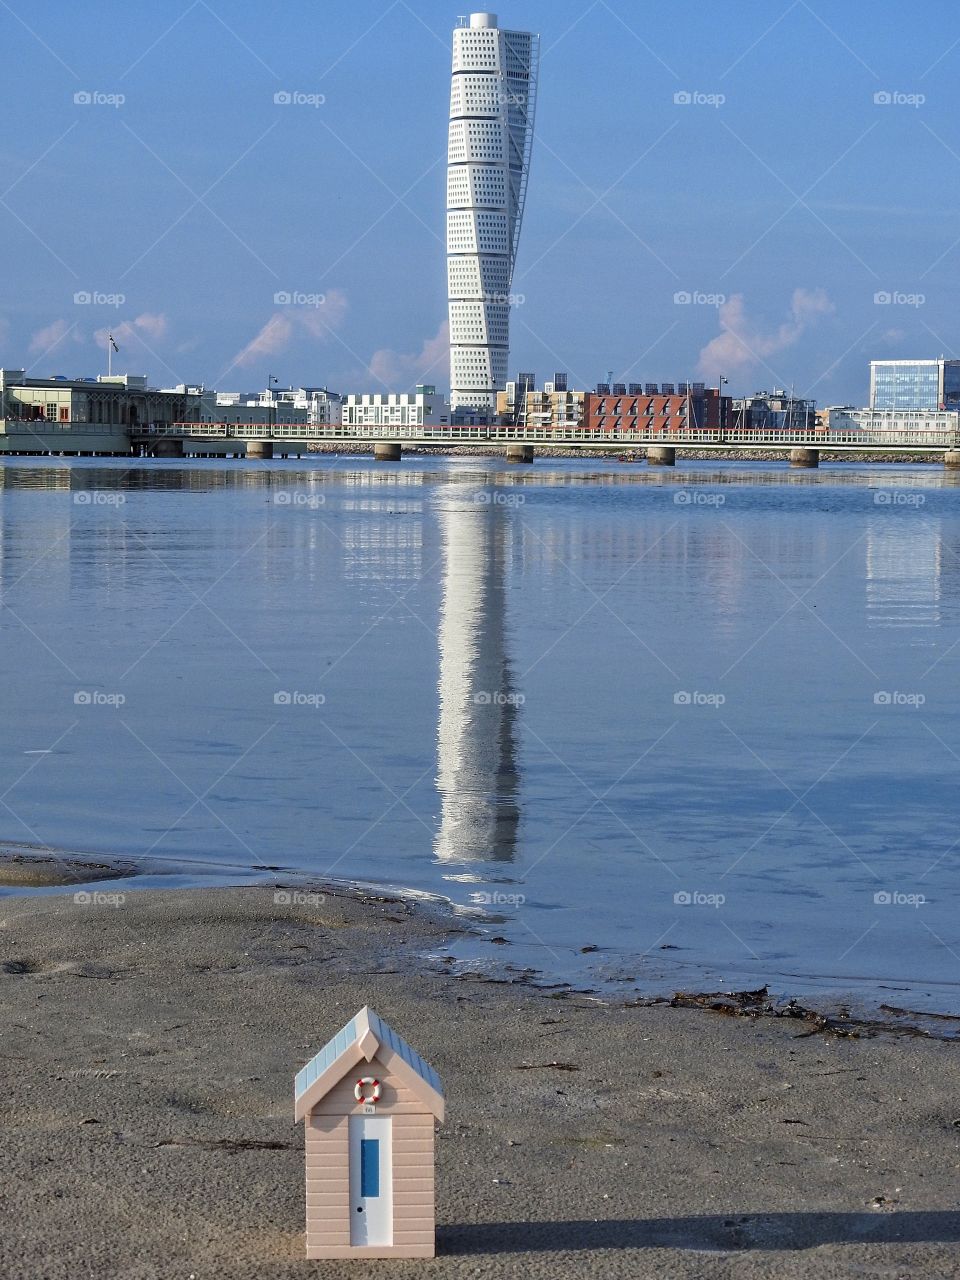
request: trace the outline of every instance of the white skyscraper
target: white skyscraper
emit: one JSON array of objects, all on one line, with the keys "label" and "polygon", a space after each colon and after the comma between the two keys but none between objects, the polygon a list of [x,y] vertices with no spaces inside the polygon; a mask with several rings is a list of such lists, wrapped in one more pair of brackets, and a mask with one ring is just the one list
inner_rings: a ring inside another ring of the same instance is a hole
[{"label": "white skyscraper", "polygon": [[509,352],[509,298],[525,200],[533,137],[539,58],[539,37],[530,33],[500,30],[494,13],[476,13],[453,34],[453,63],[448,158],[447,235],[452,407],[496,408],[496,392],[506,386]]}]

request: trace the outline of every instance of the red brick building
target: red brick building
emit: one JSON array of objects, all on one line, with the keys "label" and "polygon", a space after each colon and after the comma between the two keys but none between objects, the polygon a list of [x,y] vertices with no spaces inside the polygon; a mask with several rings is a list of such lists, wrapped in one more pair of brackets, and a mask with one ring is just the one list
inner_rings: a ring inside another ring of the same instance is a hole
[{"label": "red brick building", "polygon": [[730,422],[730,397],[720,397],[716,389],[698,387],[689,391],[660,394],[612,394],[590,393],[586,396],[584,424],[590,431],[607,432],[661,432],[665,435],[688,429],[717,428]]}]

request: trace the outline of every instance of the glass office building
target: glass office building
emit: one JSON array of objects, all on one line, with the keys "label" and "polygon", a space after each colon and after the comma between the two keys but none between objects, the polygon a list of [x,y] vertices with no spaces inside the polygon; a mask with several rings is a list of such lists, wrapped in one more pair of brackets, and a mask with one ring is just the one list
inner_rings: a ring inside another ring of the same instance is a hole
[{"label": "glass office building", "polygon": [[870,408],[880,410],[919,410],[960,409],[960,360],[941,360],[885,361],[871,361],[871,385]]}]

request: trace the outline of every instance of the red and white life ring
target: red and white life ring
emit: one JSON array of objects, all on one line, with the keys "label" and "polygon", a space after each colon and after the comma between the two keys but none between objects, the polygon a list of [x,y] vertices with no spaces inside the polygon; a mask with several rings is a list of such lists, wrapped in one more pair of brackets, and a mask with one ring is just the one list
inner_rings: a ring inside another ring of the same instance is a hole
[{"label": "red and white life ring", "polygon": [[[381,1093],[381,1086],[379,1080],[371,1077],[363,1077],[356,1082],[355,1089],[355,1097],[358,1102],[366,1104],[376,1103],[380,1099]],[[370,1091],[369,1096],[365,1095],[365,1086],[370,1086]]]}]

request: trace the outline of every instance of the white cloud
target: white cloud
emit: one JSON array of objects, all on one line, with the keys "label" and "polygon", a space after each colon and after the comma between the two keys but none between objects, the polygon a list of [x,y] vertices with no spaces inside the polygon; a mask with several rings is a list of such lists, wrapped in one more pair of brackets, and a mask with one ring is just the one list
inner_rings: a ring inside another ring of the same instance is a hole
[{"label": "white cloud", "polygon": [[309,306],[294,308],[295,319],[306,331],[319,340],[325,339],[341,325],[346,316],[349,305],[347,296],[342,290],[332,289],[324,293],[324,302],[314,308]]},{"label": "white cloud", "polygon": [[889,328],[876,337],[876,344],[891,347],[896,347],[906,338],[907,334],[906,330],[898,328]]},{"label": "white cloud", "polygon": [[315,340],[324,341],[342,324],[349,307],[347,295],[339,289],[331,289],[324,295],[324,301],[315,306],[291,304],[275,312],[255,336],[234,358],[228,368],[248,366],[264,357],[277,354],[287,348],[298,331],[306,333]]},{"label": "white cloud", "polygon": [[162,313],[144,313],[135,319],[133,323],[136,329],[146,333],[153,341],[159,341],[165,337],[168,329],[168,321],[166,315]]},{"label": "white cloud", "polygon": [[419,353],[413,354],[403,354],[389,348],[379,349],[371,358],[369,368],[370,374],[392,389],[401,390],[421,382],[436,382],[438,371],[444,371],[449,357],[449,323],[444,321],[434,337],[425,340]]},{"label": "white cloud", "polygon": [[293,331],[292,321],[284,314],[278,312],[273,314],[256,335],[232,361],[232,366],[246,366],[265,356],[274,354],[284,349],[288,344]]},{"label": "white cloud", "polygon": [[63,319],[57,319],[39,330],[32,335],[29,345],[30,352],[39,352],[43,354],[49,352],[61,342],[74,327]]},{"label": "white cloud", "polygon": [[774,329],[766,331],[748,317],[743,294],[733,295],[719,310],[721,332],[700,351],[698,371],[707,378],[744,371],[794,346],[819,316],[832,313],[835,308],[823,289],[810,290],[799,288],[793,292],[788,318]]},{"label": "white cloud", "polygon": [[168,329],[168,319],[164,313],[144,313],[132,320],[120,320],[112,326],[104,327],[95,331],[94,338],[99,346],[105,348],[110,334],[119,345],[135,340],[141,345],[158,342],[166,336]]}]

